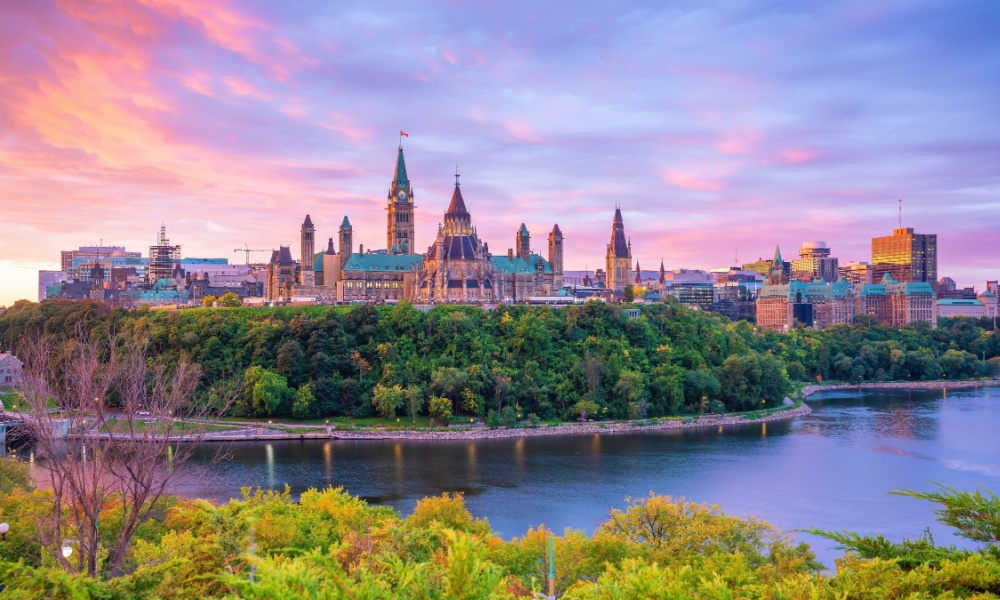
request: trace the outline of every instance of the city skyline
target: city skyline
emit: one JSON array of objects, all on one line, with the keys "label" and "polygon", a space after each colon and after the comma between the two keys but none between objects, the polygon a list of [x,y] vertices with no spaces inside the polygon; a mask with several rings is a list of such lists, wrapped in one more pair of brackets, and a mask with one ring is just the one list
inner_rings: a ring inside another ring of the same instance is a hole
[{"label": "city skyline", "polygon": [[83,11],[73,4],[15,3],[0,7],[1,120],[8,130],[0,142],[0,305],[37,295],[37,270],[57,268],[60,250],[104,241],[147,253],[162,222],[187,256],[217,256],[243,262],[235,247],[296,247],[301,218],[310,213],[320,242],[334,236],[343,215],[350,215],[356,245],[384,247],[385,195],[390,183],[399,128],[411,135],[403,141],[416,200],[416,252],[427,250],[449,201],[455,161],[462,165],[464,194],[494,255],[507,251],[522,221],[532,233],[534,251],[543,251],[543,235],[557,222],[565,235],[566,270],[600,269],[614,206],[620,203],[635,262],[672,268],[716,268],[770,257],[776,243],[791,257],[805,240],[825,240],[841,262],[871,260],[871,238],[889,235],[897,225],[897,198],[904,198],[903,226],[939,236],[938,274],[977,288],[998,274],[988,251],[997,240],[1000,128],[993,114],[1000,86],[988,83],[999,53],[988,24],[1000,22],[1000,9],[984,2],[953,6],[929,2],[873,7],[836,1],[802,8],[724,4],[708,11],[684,2],[662,10],[636,3],[566,10],[515,4],[503,9],[390,6],[375,14],[361,6],[314,4],[290,11],[252,3],[219,3],[211,7],[177,1]]}]

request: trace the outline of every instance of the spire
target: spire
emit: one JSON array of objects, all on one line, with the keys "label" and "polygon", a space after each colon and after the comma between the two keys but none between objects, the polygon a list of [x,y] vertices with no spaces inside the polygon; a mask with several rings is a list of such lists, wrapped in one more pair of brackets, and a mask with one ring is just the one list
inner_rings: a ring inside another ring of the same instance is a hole
[{"label": "spire", "polygon": [[662,285],[666,280],[665,275],[666,272],[664,266],[663,260],[661,258],[660,272],[660,276],[659,281]]},{"label": "spire", "polygon": [[326,250],[325,254],[330,255],[335,255],[333,239],[331,236],[328,240],[328,246]]},{"label": "spire", "polygon": [[341,227],[341,229],[345,230],[349,230],[351,229],[351,225],[347,216],[345,214]]},{"label": "spire", "polygon": [[637,259],[636,266],[636,270],[634,282],[637,285],[641,284],[641,268],[638,260]]},{"label": "spire", "polygon": [[519,233],[523,236],[528,236],[529,234],[525,224],[523,222],[520,227]]},{"label": "spire", "polygon": [[562,234],[558,224],[555,224],[551,233],[555,236],[562,236]]},{"label": "spire", "polygon": [[783,268],[784,263],[781,256],[780,251],[780,247],[776,245],[776,248],[774,258],[772,262],[779,265]]},{"label": "spire", "polygon": [[616,207],[610,245],[615,257],[621,258],[629,256],[628,243],[625,238],[623,221],[620,208]]},{"label": "spire", "polygon": [[395,172],[394,182],[397,187],[409,187],[409,181],[407,175],[403,151],[401,143],[398,150]]},{"label": "spire", "polygon": [[312,222],[309,214],[307,214],[303,223],[303,227],[313,227],[313,223]]}]

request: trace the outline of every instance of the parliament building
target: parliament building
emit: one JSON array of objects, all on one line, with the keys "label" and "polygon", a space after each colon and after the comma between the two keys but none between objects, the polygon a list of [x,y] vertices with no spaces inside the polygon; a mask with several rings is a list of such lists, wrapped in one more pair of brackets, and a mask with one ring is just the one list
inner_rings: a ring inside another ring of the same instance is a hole
[{"label": "parliament building", "polygon": [[267,268],[265,298],[272,303],[301,302],[378,302],[406,300],[416,303],[490,304],[500,302],[522,302],[531,297],[557,295],[563,286],[563,236],[557,224],[549,233],[547,259],[531,251],[529,230],[523,223],[514,235],[515,245],[504,254],[493,256],[487,242],[479,237],[463,196],[457,169],[451,201],[438,227],[436,237],[423,254],[416,254],[414,190],[408,177],[402,145],[400,145],[387,197],[386,249],[365,251],[363,244],[355,250],[352,225],[346,215],[338,232],[336,248],[332,236],[328,238],[326,248],[318,252],[315,246],[315,229],[310,216],[306,215],[300,231],[300,261],[293,259],[291,248],[285,245],[274,251]]}]

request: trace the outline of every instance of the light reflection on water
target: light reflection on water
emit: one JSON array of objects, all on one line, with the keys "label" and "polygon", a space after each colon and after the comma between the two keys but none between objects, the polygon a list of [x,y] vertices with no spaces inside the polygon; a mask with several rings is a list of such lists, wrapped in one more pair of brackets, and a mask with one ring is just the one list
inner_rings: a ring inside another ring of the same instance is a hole
[{"label": "light reflection on water", "polygon": [[[537,437],[467,442],[385,441],[283,441],[233,444],[230,461],[215,466],[206,464],[216,447],[203,447],[176,490],[182,494],[222,499],[238,496],[241,485],[281,488],[287,482],[295,495],[311,487],[342,486],[352,494],[409,512],[419,498],[446,492],[463,492],[472,514],[488,517],[493,528],[506,537],[521,535],[531,526],[543,524],[559,532],[566,527],[590,530],[627,496],[638,497],[653,491],[722,505],[728,513],[758,515],[784,529],[821,528],[884,534],[892,538],[919,536],[929,524],[938,543],[962,543],[933,523],[932,504],[886,493],[898,489],[932,489],[931,480],[967,490],[982,485],[1000,492],[1000,457],[993,432],[1000,421],[1000,389],[952,390],[945,399],[940,392],[908,391],[824,394],[811,403],[813,415],[788,422],[616,435]],[[837,554],[826,542],[801,533],[829,566]]]}]

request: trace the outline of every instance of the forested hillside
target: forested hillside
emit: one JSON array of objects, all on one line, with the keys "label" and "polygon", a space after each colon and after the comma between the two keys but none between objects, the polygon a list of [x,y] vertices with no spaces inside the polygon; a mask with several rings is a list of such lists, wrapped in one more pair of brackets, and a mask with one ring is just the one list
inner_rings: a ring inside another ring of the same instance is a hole
[{"label": "forested hillside", "polygon": [[631,318],[619,307],[598,302],[563,308],[516,306],[487,311],[474,307],[440,306],[425,312],[406,303],[390,306],[191,309],[176,311],[123,310],[88,302],[47,301],[40,304],[20,302],[0,316],[0,343],[16,349],[20,339],[49,335],[62,342],[78,335],[105,336],[110,329],[139,328],[148,332],[156,354],[170,362],[185,354],[203,367],[201,399],[209,398],[217,380],[242,378],[244,389],[232,410],[235,415],[312,417],[424,414],[441,404],[454,414],[486,416],[492,411],[505,420],[532,415],[544,419],[571,418],[583,404],[592,416],[615,419],[660,416],[701,411],[742,411],[775,406],[790,390],[792,380],[888,380],[957,379],[993,375],[1000,346],[993,331],[970,319],[944,319],[935,331],[921,324],[898,330],[869,324],[833,327],[823,331],[804,329],[785,334],[756,332],[749,322],[733,322],[712,313],[689,310],[675,303],[642,307],[639,318]]}]

